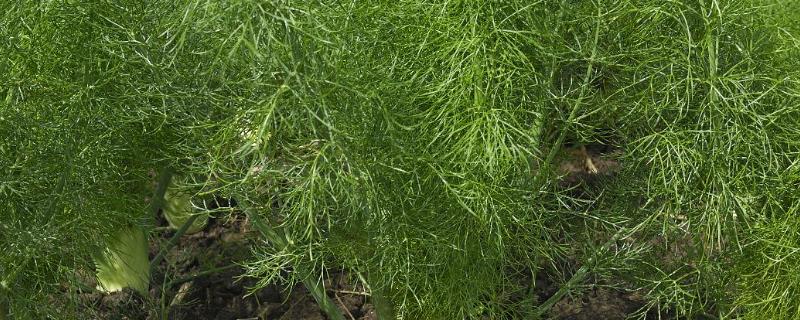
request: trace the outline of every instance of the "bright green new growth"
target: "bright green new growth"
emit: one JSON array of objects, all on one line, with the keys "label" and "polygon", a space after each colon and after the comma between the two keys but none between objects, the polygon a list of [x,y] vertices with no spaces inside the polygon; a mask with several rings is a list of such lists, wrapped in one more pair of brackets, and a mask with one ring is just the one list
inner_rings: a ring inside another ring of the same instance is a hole
[{"label": "bright green new growth", "polygon": [[[647,302],[641,311],[687,317],[795,319],[799,311],[797,212],[800,183],[800,28],[795,0],[446,1],[228,1],[182,0],[26,4],[12,1],[0,4],[0,55],[0,203],[11,204],[0,223],[0,282],[13,287],[8,309],[17,318],[44,318],[62,311],[32,308],[49,299],[62,299],[65,310],[78,310],[59,285],[74,283],[75,270],[92,270],[91,254],[127,224],[148,225],[144,186],[150,169],[169,165],[196,178],[195,188],[232,198],[266,223],[281,240],[257,245],[247,271],[264,285],[288,275],[290,281],[313,282],[330,269],[343,269],[365,285],[388,313],[404,319],[527,318],[548,312],[530,289],[537,275],[548,274],[567,285],[559,292],[577,295],[596,283],[644,293]],[[620,150],[622,169],[617,175],[567,191],[559,182],[557,169],[565,144],[602,142]]]},{"label": "bright green new growth", "polygon": [[149,246],[144,232],[139,227],[129,227],[120,230],[116,238],[111,240],[103,251],[95,255],[95,260],[98,284],[97,289],[104,292],[116,292],[128,287],[132,288],[144,296],[148,294],[150,275]]}]

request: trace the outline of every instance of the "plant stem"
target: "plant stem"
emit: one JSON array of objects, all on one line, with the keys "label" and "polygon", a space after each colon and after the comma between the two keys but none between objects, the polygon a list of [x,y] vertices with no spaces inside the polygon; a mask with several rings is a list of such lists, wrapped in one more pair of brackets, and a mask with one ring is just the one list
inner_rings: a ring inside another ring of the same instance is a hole
[{"label": "plant stem", "polygon": [[374,272],[369,272],[368,276],[370,280],[368,280],[360,273],[358,273],[359,279],[364,283],[369,294],[370,299],[374,307],[379,320],[392,320],[397,319],[393,304],[392,305],[391,300],[386,298],[386,291],[382,288],[373,286],[370,284],[375,283],[374,278],[375,280]]},{"label": "plant stem", "polygon": [[8,316],[9,311],[8,302],[5,291],[1,287],[0,289],[0,320],[6,320]]},{"label": "plant stem", "polygon": [[[150,205],[150,211],[151,217],[155,217],[158,213],[159,209],[163,206],[164,196],[172,178],[174,171],[168,166],[164,166],[159,173],[159,180]],[[154,270],[160,263],[164,256],[164,252],[173,246],[181,236],[195,220],[197,216],[192,216],[182,225],[168,242],[166,247],[162,248],[150,264],[150,271],[152,275]]]},{"label": "plant stem", "polygon": [[587,64],[579,94],[570,111],[567,121],[554,142],[543,163],[543,168],[534,179],[534,187],[538,190],[546,181],[550,174],[550,167],[556,155],[560,150],[565,139],[567,131],[577,117],[582,107],[587,96],[587,89],[591,82],[591,78],[597,53],[597,48],[599,40],[600,24],[600,19],[597,20],[594,32],[592,50]]},{"label": "plant stem", "polygon": [[[315,280],[305,274],[304,266],[291,266],[304,277],[302,281],[305,286],[318,303],[321,309],[325,312],[329,319],[334,320],[345,320],[343,315],[336,306],[334,302],[327,295],[323,286],[319,280]],[[242,204],[240,204],[247,216],[256,228],[265,238],[279,249],[283,249],[289,246],[284,237],[276,230],[263,221],[258,215],[253,213]]]},{"label": "plant stem", "polygon": [[[600,25],[599,19],[596,26],[595,26],[592,49],[588,64],[587,64],[581,88],[579,95],[573,105],[565,126],[560,132],[552,148],[547,155],[543,164],[546,168],[538,173],[534,181],[534,185],[537,189],[541,187],[548,177],[550,172],[549,167],[560,149],[566,136],[567,129],[576,118],[586,96],[587,87],[589,86],[596,56]],[[573,276],[573,277],[552,296],[536,309],[534,313],[534,318],[539,318],[561,299],[566,293],[578,283],[584,280],[588,273],[590,265],[594,262],[595,258],[590,258]],[[603,250],[609,246],[615,241],[622,231],[621,229],[614,237],[604,244],[601,250]]]},{"label": "plant stem", "polygon": [[198,215],[192,215],[175,233],[168,241],[165,247],[163,247],[152,261],[150,266],[151,272],[157,267],[164,258],[165,253],[175,245],[176,245],[180,238],[197,219]]},{"label": "plant stem", "polygon": [[626,229],[623,228],[618,231],[606,242],[596,251],[594,256],[590,257],[568,281],[554,294],[543,303],[537,307],[534,313],[534,319],[539,319],[551,308],[559,301],[573,288],[578,284],[585,280],[585,279],[589,274],[593,266],[597,256],[608,249],[612,244],[618,240]]},{"label": "plant stem", "polygon": [[214,268],[196,273],[191,275],[173,280],[167,283],[165,287],[169,287],[187,282],[203,276],[214,274],[223,271],[240,266],[236,264],[231,264],[225,266]]},{"label": "plant stem", "polygon": [[394,308],[390,300],[385,297],[383,290],[373,288],[371,296],[371,300],[375,308],[379,320],[392,320],[397,319]]},{"label": "plant stem", "polygon": [[159,180],[150,205],[150,211],[151,217],[155,217],[158,213],[158,210],[163,206],[164,200],[164,196],[173,176],[174,172],[169,166],[165,166],[160,170],[159,175]]}]

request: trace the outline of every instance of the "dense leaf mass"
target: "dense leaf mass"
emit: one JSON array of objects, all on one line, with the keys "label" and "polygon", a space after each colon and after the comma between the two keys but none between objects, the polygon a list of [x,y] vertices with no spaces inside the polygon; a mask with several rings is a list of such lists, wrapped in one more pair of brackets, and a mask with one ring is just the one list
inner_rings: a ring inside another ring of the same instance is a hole
[{"label": "dense leaf mass", "polygon": [[[92,255],[127,224],[153,225],[147,209],[152,173],[168,165],[187,177],[199,193],[227,196],[271,223],[286,239],[287,245],[260,244],[246,269],[265,286],[278,278],[296,282],[323,274],[330,268],[346,270],[388,301],[397,317],[406,319],[529,318],[544,311],[530,289],[538,273],[572,275],[576,266],[584,266],[593,278],[564,284],[574,292],[597,283],[643,292],[647,302],[640,312],[666,315],[795,319],[800,314],[798,269],[800,189],[800,2],[788,0],[438,1],[205,1],[12,1],[0,3],[0,82],[0,201],[5,205],[0,222],[0,310],[17,318],[76,317],[83,311],[73,296],[81,271],[93,270]],[[606,144],[621,170],[575,191],[564,185],[557,169],[568,145]]]}]

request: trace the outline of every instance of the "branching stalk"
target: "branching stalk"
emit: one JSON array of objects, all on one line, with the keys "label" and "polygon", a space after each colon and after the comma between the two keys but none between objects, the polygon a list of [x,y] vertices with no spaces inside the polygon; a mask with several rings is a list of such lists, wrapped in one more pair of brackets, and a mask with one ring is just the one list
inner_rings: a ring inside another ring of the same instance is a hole
[{"label": "branching stalk", "polygon": [[[321,282],[310,277],[304,270],[305,266],[300,266],[296,265],[291,267],[304,276],[302,280],[303,284],[308,290],[328,317],[333,320],[345,320],[343,315],[336,306],[335,302],[326,294],[324,287]],[[284,237],[276,230],[263,221],[259,216],[245,207],[243,210],[256,229],[271,243],[279,250],[283,250],[289,246]]]},{"label": "branching stalk", "polygon": [[150,266],[151,270],[155,270],[164,258],[166,253],[174,246],[178,243],[180,239],[192,225],[198,217],[197,215],[192,215],[182,226],[178,229],[168,241],[166,245],[161,249],[151,262]]},{"label": "branching stalk", "polygon": [[569,292],[585,280],[588,275],[590,275],[594,266],[598,256],[611,247],[615,242],[621,238],[626,229],[623,228],[619,230],[595,252],[593,256],[588,259],[558,291],[537,307],[534,313],[534,319],[540,319],[557,303]]}]

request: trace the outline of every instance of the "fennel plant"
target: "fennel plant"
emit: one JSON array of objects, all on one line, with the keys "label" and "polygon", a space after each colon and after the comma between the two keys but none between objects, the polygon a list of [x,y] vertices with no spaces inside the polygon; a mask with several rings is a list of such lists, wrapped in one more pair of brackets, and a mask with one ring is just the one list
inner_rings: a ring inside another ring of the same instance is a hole
[{"label": "fennel plant", "polygon": [[[95,269],[91,257],[127,225],[150,226],[154,217],[148,210],[148,171],[167,166],[194,178],[186,187],[231,198],[257,223],[264,240],[247,263],[247,275],[260,279],[255,290],[277,281],[307,284],[332,317],[342,317],[326,301],[321,282],[330,269],[344,270],[368,289],[383,319],[528,318],[547,315],[556,299],[599,285],[645,293],[640,315],[655,314],[685,317],[794,319],[797,315],[796,237],[800,144],[800,47],[796,0],[445,1],[156,1],[92,1],[4,2],[0,8],[0,84],[0,203],[9,204],[0,221],[0,282],[15,290],[1,290],[13,318],[76,317],[81,314],[75,272]],[[620,172],[571,189],[560,182],[559,162],[569,144],[603,144],[619,150]],[[562,286],[551,300],[538,300],[534,278],[545,273]]]}]

